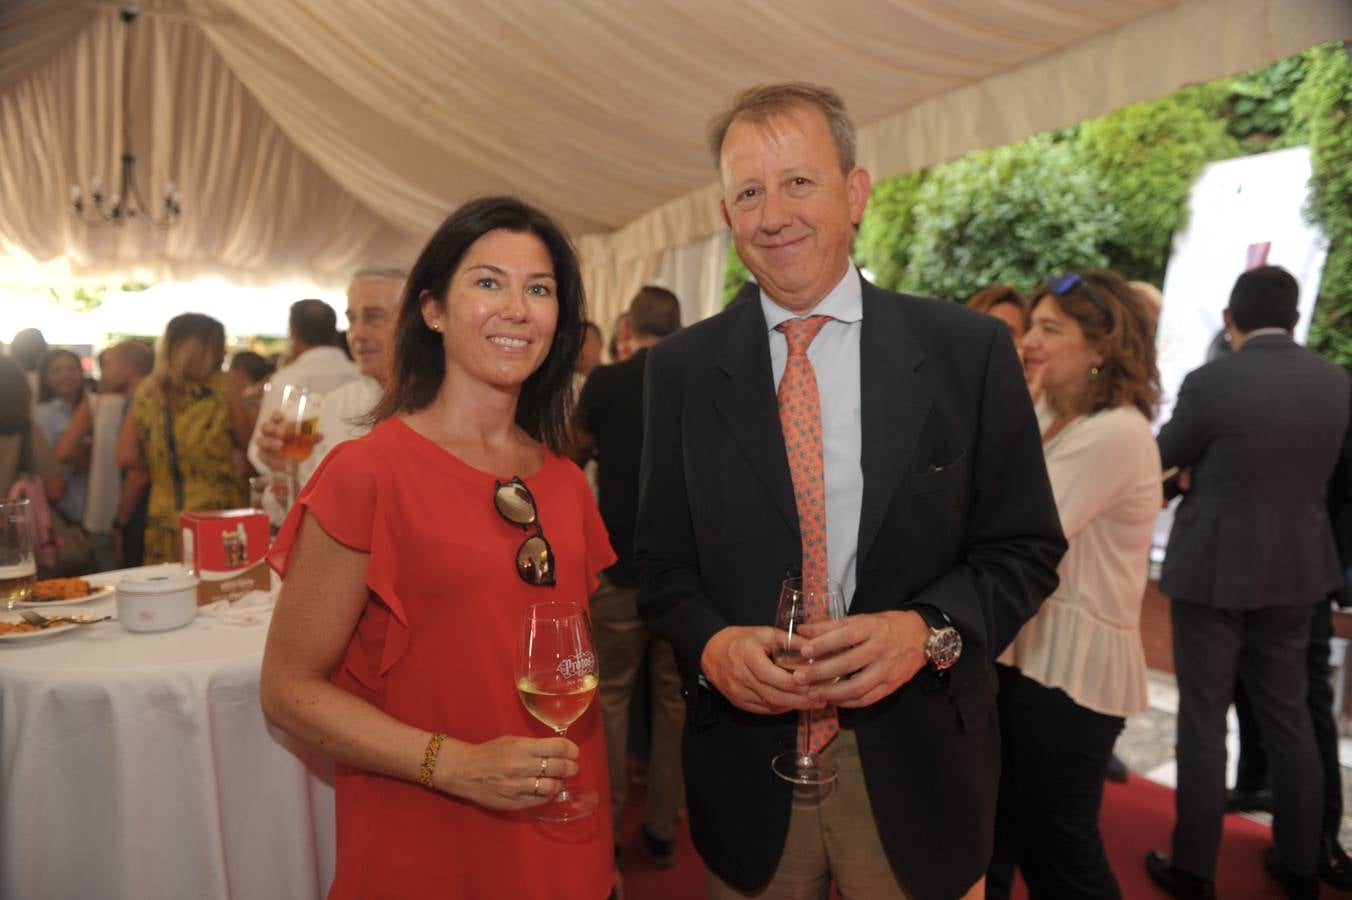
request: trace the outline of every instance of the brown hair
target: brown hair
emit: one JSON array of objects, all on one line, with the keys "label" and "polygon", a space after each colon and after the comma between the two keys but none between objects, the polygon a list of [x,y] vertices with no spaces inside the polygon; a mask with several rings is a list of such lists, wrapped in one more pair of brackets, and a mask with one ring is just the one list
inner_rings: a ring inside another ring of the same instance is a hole
[{"label": "brown hair", "polygon": [[759,84],[746,89],[736,95],[729,107],[711,120],[708,127],[709,146],[716,169],[721,170],[721,151],[728,130],[735,121],[762,123],[770,119],[791,114],[804,106],[816,109],[823,114],[831,131],[842,173],[847,174],[855,167],[856,151],[855,127],[848,114],[844,101],[838,93],[828,87],[797,81]]},{"label": "brown hair", "polygon": [[564,230],[545,213],[513,197],[491,196],[470,201],[453,212],[435,232],[421,252],[405,284],[397,321],[390,380],[378,405],[362,420],[373,425],[402,412],[414,412],[427,406],[435,399],[445,377],[446,361],[441,335],[427,327],[420,311],[424,292],[445,304],[452,278],[472,244],[495,229],[535,235],[545,246],[553,263],[558,309],[557,323],[549,352],[540,365],[522,384],[517,404],[516,422],[526,433],[558,452],[567,444],[567,414],[573,403],[573,369],[582,345],[586,307],[579,262]]},{"label": "brown hair", "polygon": [[25,371],[19,362],[8,356],[0,356],[0,434],[6,435],[27,433],[32,417],[32,396],[30,386]]},{"label": "brown hair", "polygon": [[645,285],[635,296],[631,302],[627,314],[632,336],[636,338],[649,337],[664,338],[681,329],[681,312],[678,298],[671,290],[653,285]]},{"label": "brown hair", "polygon": [[48,371],[51,364],[61,357],[69,357],[74,360],[77,368],[80,372],[81,380],[78,394],[72,408],[79,403],[85,393],[84,375],[83,368],[79,355],[69,349],[61,348],[52,348],[42,358],[38,367],[38,403],[44,403],[58,396],[48,382]]},{"label": "brown hair", "polygon": [[1007,303],[1015,306],[1026,316],[1028,305],[1023,296],[1013,286],[1003,285],[996,285],[985,288],[973,295],[965,304],[970,308],[983,313],[988,313],[996,306]]},{"label": "brown hair", "polygon": [[189,383],[205,383],[214,374],[220,371],[225,355],[225,331],[221,322],[205,314],[184,313],[170,319],[156,349],[155,363],[151,375],[145,379],[139,390],[144,391],[162,403],[174,405],[176,392]]},{"label": "brown hair", "polygon": [[[1104,358],[1097,375],[1092,377],[1081,399],[1082,411],[1088,414],[1125,405],[1135,406],[1148,419],[1153,418],[1160,394],[1153,330],[1142,299],[1117,272],[1109,270],[1078,271],[1082,282],[1059,296],[1052,291],[1052,280],[1039,285],[1033,296],[1034,307],[1044,297],[1050,297],[1060,310],[1078,323],[1088,344],[1094,347]],[[1084,282],[1103,303],[1102,308],[1086,290]]]}]

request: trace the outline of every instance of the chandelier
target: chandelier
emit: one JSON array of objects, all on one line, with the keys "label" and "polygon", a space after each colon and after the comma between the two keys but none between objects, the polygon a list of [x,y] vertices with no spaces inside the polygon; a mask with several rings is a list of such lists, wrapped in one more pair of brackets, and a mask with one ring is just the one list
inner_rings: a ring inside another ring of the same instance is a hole
[{"label": "chandelier", "polygon": [[83,223],[94,226],[110,223],[119,226],[131,221],[140,220],[162,228],[167,228],[177,223],[181,214],[181,195],[172,181],[166,183],[158,214],[146,204],[143,193],[135,177],[135,158],[131,151],[130,128],[131,117],[129,96],[130,74],[129,33],[140,12],[134,3],[119,9],[119,18],[123,24],[122,145],[120,183],[116,192],[106,196],[100,177],[94,176],[89,180],[88,201],[82,188],[78,183],[71,187],[69,210]]}]

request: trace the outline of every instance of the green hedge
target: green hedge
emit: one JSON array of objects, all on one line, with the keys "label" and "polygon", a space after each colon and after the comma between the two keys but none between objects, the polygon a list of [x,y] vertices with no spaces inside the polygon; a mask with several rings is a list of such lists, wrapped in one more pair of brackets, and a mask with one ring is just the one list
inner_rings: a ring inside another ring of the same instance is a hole
[{"label": "green hedge", "polygon": [[1330,244],[1308,342],[1310,346],[1346,368],[1352,369],[1352,114],[1352,68],[1342,45],[1327,45],[1310,52],[1309,73],[1295,93],[1291,108],[1298,127],[1304,130],[1311,149],[1313,170],[1307,215],[1322,228]]},{"label": "green hedge", "polygon": [[1106,200],[1102,184],[1081,165],[1069,143],[1041,135],[1021,143],[974,154],[935,168],[919,189],[914,208],[914,233],[904,285],[916,293],[959,301],[992,284],[1011,284],[1026,291],[1049,274],[1073,268],[1103,266],[1107,260],[1099,248],[1118,227],[1118,214]]}]

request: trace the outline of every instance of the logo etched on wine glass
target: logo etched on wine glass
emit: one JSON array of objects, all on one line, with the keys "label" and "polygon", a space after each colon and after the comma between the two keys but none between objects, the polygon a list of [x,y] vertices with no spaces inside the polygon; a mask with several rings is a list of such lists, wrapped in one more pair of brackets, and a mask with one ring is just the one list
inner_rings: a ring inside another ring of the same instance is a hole
[{"label": "logo etched on wine glass", "polygon": [[583,651],[572,657],[560,660],[556,668],[556,672],[563,680],[575,680],[593,672],[596,668],[594,654],[589,651]]}]

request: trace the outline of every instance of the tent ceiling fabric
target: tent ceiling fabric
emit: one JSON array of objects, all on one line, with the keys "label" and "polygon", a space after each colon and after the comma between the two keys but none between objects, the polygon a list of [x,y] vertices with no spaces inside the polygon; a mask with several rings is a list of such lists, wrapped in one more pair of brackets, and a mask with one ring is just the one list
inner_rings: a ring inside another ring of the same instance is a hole
[{"label": "tent ceiling fabric", "polygon": [[446,4],[429,0],[144,0],[133,49],[134,147],[146,192],[154,194],[172,177],[183,191],[184,222],[167,233],[143,226],[88,230],[62,211],[69,186],[98,172],[110,184],[118,149],[121,50],[116,4],[71,0],[16,0],[0,10],[0,256],[93,274],[123,272],[158,278],[219,274],[261,283],[304,275],[332,285],[358,264],[409,260],[449,210],[476,194],[509,191],[552,211],[578,236],[592,295],[607,314],[656,269],[662,250],[708,237],[722,227],[704,133],[706,122],[739,88],[758,81],[796,77],[837,87],[860,125],[860,156],[877,179],[932,164],[1267,62],[1322,41],[1352,36],[1352,5],[1339,0],[853,0],[832,5],[809,0],[503,0]]}]

